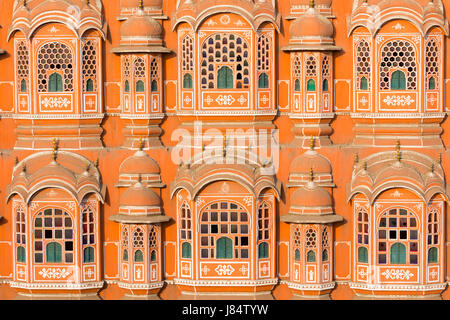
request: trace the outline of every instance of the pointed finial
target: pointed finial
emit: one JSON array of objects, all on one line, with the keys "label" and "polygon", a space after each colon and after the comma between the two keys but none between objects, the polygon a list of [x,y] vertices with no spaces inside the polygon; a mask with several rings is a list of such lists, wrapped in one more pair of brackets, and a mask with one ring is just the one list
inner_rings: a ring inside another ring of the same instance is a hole
[{"label": "pointed finial", "polygon": [[310,183],[311,182],[315,181],[314,180],[314,173],[313,168],[311,168],[309,174]]},{"label": "pointed finial", "polygon": [[142,138],[142,137],[139,138],[138,147],[139,151],[142,151],[144,147],[144,142]]},{"label": "pointed finial", "polygon": [[52,150],[53,160],[56,161],[57,157],[58,146],[58,142],[56,138],[53,138],[52,146]]},{"label": "pointed finial", "polygon": [[90,5],[90,0],[86,0],[86,4],[89,5]]},{"label": "pointed finial", "polygon": [[313,151],[315,146],[315,140],[313,136],[311,136],[310,141],[310,147],[311,151]]},{"label": "pointed finial", "polygon": [[138,5],[139,9],[143,10],[144,9],[144,5],[143,0],[139,0],[139,4]]},{"label": "pointed finial", "polygon": [[25,173],[26,173],[26,163],[23,163],[22,168],[22,172]]},{"label": "pointed finial", "polygon": [[27,5],[27,4],[26,0],[22,0],[24,1],[22,3],[25,8]]},{"label": "pointed finial", "polygon": [[15,158],[15,166],[17,166],[19,162],[19,160],[17,156]]},{"label": "pointed finial", "polygon": [[223,137],[223,157],[226,157],[227,147],[227,137],[225,134]]},{"label": "pointed finial", "polygon": [[396,157],[397,161],[399,161],[400,163],[401,159],[400,143],[399,139],[398,141],[397,139],[396,146]]},{"label": "pointed finial", "polygon": [[442,153],[439,153],[438,162],[440,164],[442,164]]},{"label": "pointed finial", "polygon": [[367,163],[365,160],[363,163],[363,168],[366,172],[367,170]]},{"label": "pointed finial", "polygon": [[355,153],[354,158],[354,163],[357,164],[359,163],[359,157],[358,153]]},{"label": "pointed finial", "polygon": [[91,166],[89,162],[86,166],[85,172],[89,172]]},{"label": "pointed finial", "polygon": [[98,168],[99,166],[99,158],[97,158],[95,163],[95,167]]},{"label": "pointed finial", "polygon": [[430,168],[431,173],[434,173],[435,169],[435,165],[434,162],[432,162]]},{"label": "pointed finial", "polygon": [[310,8],[314,8],[315,6],[315,1],[314,0],[310,0],[310,5],[309,3]]},{"label": "pointed finial", "polygon": [[142,174],[139,174],[138,177],[138,183],[142,183]]}]

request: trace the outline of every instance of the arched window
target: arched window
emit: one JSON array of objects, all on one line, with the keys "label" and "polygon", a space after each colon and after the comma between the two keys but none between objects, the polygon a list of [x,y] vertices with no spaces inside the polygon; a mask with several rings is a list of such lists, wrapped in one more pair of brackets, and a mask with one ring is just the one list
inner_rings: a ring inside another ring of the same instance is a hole
[{"label": "arched window", "polygon": [[24,79],[22,79],[21,84],[21,90],[19,90],[23,93],[26,93],[27,91],[27,81]]},{"label": "arched window", "polygon": [[216,251],[217,251],[216,255],[217,259],[232,259],[233,257],[233,242],[230,238],[224,237],[217,239],[217,246]]},{"label": "arched window", "polygon": [[269,88],[269,79],[267,74],[265,73],[261,73],[259,77],[258,88],[261,89],[265,89]]},{"label": "arched window", "polygon": [[129,93],[130,91],[130,85],[128,80],[126,80],[125,83],[125,93]]},{"label": "arched window", "polygon": [[187,259],[191,259],[192,257],[192,247],[191,243],[187,242],[183,242],[182,247],[182,258]]},{"label": "arched window", "polygon": [[357,214],[357,227],[356,234],[357,232],[358,255],[358,262],[363,263],[368,263],[368,258],[369,236],[369,214],[365,208],[360,208]]},{"label": "arched window", "polygon": [[[418,74],[417,71],[416,52],[413,44],[405,40],[393,40],[386,43],[382,48],[379,68],[380,90],[417,90],[417,78]],[[398,70],[400,69],[405,71]]]},{"label": "arched window", "polygon": [[152,250],[150,256],[150,261],[152,262],[156,262],[157,260],[156,250]]},{"label": "arched window", "polygon": [[431,90],[435,90],[436,88],[436,82],[434,77],[430,77],[428,81],[428,89]]},{"label": "arched window", "polygon": [[[16,221],[15,220],[16,226],[15,233],[17,248],[17,262],[25,262],[25,250],[24,246],[26,245],[26,218],[24,206],[18,206],[16,209],[15,215]],[[23,249],[23,255],[19,255],[22,251]]]},{"label": "arched window", "polygon": [[419,233],[417,221],[415,215],[405,209],[391,209],[382,214],[379,220],[377,234],[378,240],[377,251],[379,264],[406,264],[417,265],[419,260]]},{"label": "arched window", "polygon": [[194,69],[194,56],[193,52],[194,52],[193,48],[194,46],[192,37],[188,35],[187,35],[183,38],[182,42],[182,46],[181,48],[182,53],[181,55],[182,59],[181,63],[182,63],[181,69],[184,71],[193,71]]},{"label": "arched window", "polygon": [[246,41],[241,36],[228,33],[217,33],[205,39],[201,46],[201,89],[226,89],[239,88],[248,89],[250,86],[250,47]]},{"label": "arched window", "polygon": [[329,90],[328,84],[328,80],[326,79],[324,79],[322,85],[322,89],[325,93],[326,92]]},{"label": "arched window", "polygon": [[46,245],[46,262],[49,263],[61,263],[62,261],[62,245],[56,242],[51,242]]},{"label": "arched window", "polygon": [[129,238],[129,233],[128,229],[129,227],[128,225],[124,225],[122,231],[122,237],[121,241],[122,245],[123,253],[122,257],[124,262],[128,262],[128,256]]},{"label": "arched window", "polygon": [[25,263],[26,261],[26,251],[24,247],[23,246],[19,246],[18,248],[17,246],[17,262],[21,263]]},{"label": "arched window", "polygon": [[269,244],[266,242],[262,242],[264,243],[260,243],[258,247],[258,258],[262,259],[269,258]]},{"label": "arched window", "polygon": [[56,263],[60,262],[69,263],[74,263],[74,235],[72,217],[67,213],[60,209],[46,209],[36,214],[34,221],[33,235],[34,239],[34,259],[35,263],[44,263],[44,257],[46,257],[46,262]]},{"label": "arched window", "polygon": [[156,80],[152,80],[151,85],[151,92],[157,92],[158,90],[158,84]]},{"label": "arched window", "polygon": [[367,78],[363,76],[362,78],[361,76],[360,83],[360,90],[368,90],[368,82]]},{"label": "arched window", "polygon": [[316,262],[316,254],[313,250],[309,250],[307,253],[307,261],[308,263],[312,263]]},{"label": "arched window", "polygon": [[296,92],[300,92],[301,90],[300,80],[298,79],[296,79],[295,82],[295,90]]},{"label": "arched window", "polygon": [[397,70],[398,71],[394,71],[391,76],[391,89],[394,90],[406,90],[406,79],[405,74],[403,71]]},{"label": "arched window", "polygon": [[193,87],[193,82],[191,74],[188,73],[184,75],[183,84],[183,88],[186,89],[192,89]]},{"label": "arched window", "polygon": [[369,90],[369,81],[371,74],[371,48],[369,42],[365,40],[361,40],[357,45],[355,54],[356,64],[356,79],[357,89],[362,90]]},{"label": "arched window", "polygon": [[363,263],[368,263],[368,249],[365,247],[359,247],[358,250],[358,262]]},{"label": "arched window", "polygon": [[123,260],[124,262],[128,262],[128,251],[129,250],[125,249],[123,251]]},{"label": "arched window", "polygon": [[48,91],[51,92],[62,92],[63,90],[63,83],[62,76],[58,73],[54,72],[56,73],[52,73],[49,77],[49,87]]},{"label": "arched window", "polygon": [[233,87],[233,71],[228,67],[224,66],[219,69],[217,79],[218,77],[217,88],[220,89],[232,89]]},{"label": "arched window", "polygon": [[322,252],[322,262],[328,262],[328,250],[326,249],[325,248]]},{"label": "arched window", "polygon": [[39,50],[37,57],[37,86],[38,92],[73,92],[74,88],[74,81],[75,77],[74,75],[73,54],[71,49],[63,43],[57,42],[51,42],[43,45]]},{"label": "arched window", "polygon": [[428,263],[437,263],[438,261],[438,249],[435,247],[430,247],[428,251]]},{"label": "arched window", "polygon": [[82,49],[82,64],[81,62],[83,81],[85,89],[85,92],[92,92],[96,91],[97,77],[98,72],[97,69],[97,55],[98,41],[94,39],[84,39],[85,42]]},{"label": "arched window", "polygon": [[136,92],[141,92],[139,93],[145,92],[145,85],[143,81],[141,80],[140,80],[136,82]]},{"label": "arched window", "polygon": [[[211,259],[218,258],[231,254],[233,259],[245,259],[249,258],[249,218],[247,212],[240,206],[234,203],[222,201],[224,202],[213,203],[204,209],[200,216],[200,255],[201,259]],[[221,246],[218,242],[220,238],[230,239],[221,241]],[[230,253],[229,248],[235,248]],[[221,256],[216,256],[220,250]],[[227,245],[231,242],[231,246]]]},{"label": "arched window", "polygon": [[307,83],[307,91],[311,92],[316,90],[316,85],[315,80],[311,79],[309,79]]},{"label": "arched window", "polygon": [[390,252],[390,263],[393,264],[406,264],[406,246],[402,243],[393,243],[395,244],[391,245]]},{"label": "arched window", "polygon": [[300,262],[301,260],[301,254],[299,249],[296,249],[295,252],[294,257],[295,261]]},{"label": "arched window", "polygon": [[94,248],[92,247],[85,247],[83,251],[83,262],[86,263],[93,263],[95,261],[94,252]]},{"label": "arched window", "polygon": [[86,82],[86,92],[93,92],[94,90],[94,83],[92,79],[88,79]]},{"label": "arched window", "polygon": [[136,252],[135,250],[134,258],[134,262],[143,262],[144,260],[144,256],[142,251],[141,250],[137,250]]}]

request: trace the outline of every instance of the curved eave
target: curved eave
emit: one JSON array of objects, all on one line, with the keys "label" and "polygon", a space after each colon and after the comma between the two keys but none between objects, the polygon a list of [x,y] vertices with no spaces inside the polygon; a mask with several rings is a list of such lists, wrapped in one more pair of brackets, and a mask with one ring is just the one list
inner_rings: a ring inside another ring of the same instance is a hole
[{"label": "curved eave", "polygon": [[[443,17],[440,19],[433,17],[423,19],[423,17],[415,12],[405,12],[404,10],[392,11],[385,13],[382,12],[391,9],[385,9],[374,17],[366,13],[360,13],[349,18],[348,23],[348,31],[347,36],[350,37],[354,30],[359,27],[365,27],[374,38],[382,26],[388,22],[395,20],[404,20],[409,22],[416,26],[416,27],[423,36],[433,27],[440,27],[448,37],[449,31],[448,21]],[[368,25],[367,22],[375,20]]]},{"label": "curved eave", "polygon": [[87,31],[93,29],[99,31],[103,39],[106,40],[107,26],[106,24],[97,19],[89,18],[83,19],[80,21],[76,21],[72,16],[65,12],[58,12],[58,15],[53,15],[49,16],[46,14],[34,18],[31,22],[27,19],[23,18],[18,18],[15,22],[14,20],[8,30],[7,41],[9,41],[15,31],[21,31],[30,40],[37,29],[46,24],[53,23],[58,23],[64,25],[75,33],[79,39]]},{"label": "curved eave", "polygon": [[282,51],[286,52],[307,51],[342,51],[342,48],[338,46],[332,45],[317,45],[303,44],[300,44],[296,45],[289,45],[281,48]]},{"label": "curved eave", "polygon": [[117,214],[110,217],[109,218],[110,221],[113,221],[118,223],[131,224],[156,224],[168,222],[172,220],[170,217],[163,215],[137,216],[134,216],[122,214]]},{"label": "curved eave", "polygon": [[280,221],[290,224],[290,223],[295,224],[331,224],[340,222],[344,221],[344,218],[338,215],[333,214],[331,215],[314,215],[298,214],[294,214],[290,213],[280,217]]},{"label": "curved eave", "polygon": [[109,51],[116,54],[142,53],[150,53],[148,54],[157,53],[166,54],[173,53],[173,51],[163,46],[155,46],[147,45],[149,46],[141,45],[143,46],[125,45],[121,45],[119,46],[114,48]]},{"label": "curved eave", "polygon": [[280,32],[281,18],[280,14],[274,14],[272,15],[265,13],[258,14],[254,16],[246,10],[237,7],[227,6],[220,5],[209,8],[200,13],[198,13],[195,17],[191,15],[186,15],[178,17],[176,13],[173,15],[172,22],[172,31],[174,31],[179,24],[184,22],[189,24],[194,31],[197,32],[201,24],[207,19],[212,16],[216,14],[225,13],[230,13],[235,14],[240,16],[248,22],[254,31],[258,30],[261,25],[266,22],[273,24],[278,32]]}]

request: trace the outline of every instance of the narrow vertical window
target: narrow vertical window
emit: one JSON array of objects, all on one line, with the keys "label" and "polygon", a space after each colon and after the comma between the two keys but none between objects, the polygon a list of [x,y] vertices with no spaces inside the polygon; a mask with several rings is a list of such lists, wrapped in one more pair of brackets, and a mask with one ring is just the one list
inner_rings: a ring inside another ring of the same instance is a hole
[{"label": "narrow vertical window", "polygon": [[184,75],[183,84],[183,88],[186,89],[192,89],[193,87],[193,83],[191,74],[188,73]]},{"label": "narrow vertical window", "polygon": [[22,93],[26,93],[27,91],[27,83],[25,79],[22,79],[21,84],[21,91]]},{"label": "narrow vertical window", "polygon": [[308,80],[307,85],[307,91],[311,92],[316,91],[316,84],[314,80],[313,79],[309,79],[311,80]]},{"label": "narrow vertical window", "polygon": [[134,260],[134,262],[143,262],[144,260],[143,252],[141,250],[137,250],[135,253]]},{"label": "narrow vertical window", "polygon": [[62,245],[56,242],[52,242],[47,244],[46,249],[46,262],[49,263],[61,263],[62,261]]},{"label": "narrow vertical window", "polygon": [[217,240],[217,253],[216,255],[217,259],[232,259],[233,257],[233,241],[227,237],[223,237]]},{"label": "narrow vertical window", "polygon": [[266,73],[262,73],[259,77],[258,87],[261,89],[265,89],[269,88],[269,79]]},{"label": "narrow vertical window", "polygon": [[137,81],[136,86],[136,92],[143,93],[141,92],[145,92],[145,86],[143,81],[142,80],[138,80],[140,81]]},{"label": "narrow vertical window", "polygon": [[93,263],[95,261],[94,258],[94,248],[92,247],[86,247],[83,251],[83,262],[86,263]]},{"label": "narrow vertical window", "polygon": [[269,258],[269,246],[267,242],[262,242],[264,243],[260,243],[258,247],[258,258],[261,259]]},{"label": "narrow vertical window", "polygon": [[368,90],[368,81],[366,77],[362,77],[360,80],[360,90]]},{"label": "narrow vertical window", "polygon": [[399,70],[395,71],[394,71],[391,76],[391,89],[394,90],[406,90],[406,80],[405,73]]},{"label": "narrow vertical window", "polygon": [[51,92],[62,92],[63,90],[63,83],[62,76],[56,72],[51,74],[48,81],[49,81],[49,87],[48,91]]},{"label": "narrow vertical window", "polygon": [[187,259],[191,259],[192,257],[192,247],[190,243],[188,242],[184,242],[182,245],[182,258]]},{"label": "narrow vertical window", "polygon": [[217,75],[218,81],[217,88],[220,89],[232,89],[233,87],[233,71],[228,67],[224,66],[218,70],[218,77]]}]

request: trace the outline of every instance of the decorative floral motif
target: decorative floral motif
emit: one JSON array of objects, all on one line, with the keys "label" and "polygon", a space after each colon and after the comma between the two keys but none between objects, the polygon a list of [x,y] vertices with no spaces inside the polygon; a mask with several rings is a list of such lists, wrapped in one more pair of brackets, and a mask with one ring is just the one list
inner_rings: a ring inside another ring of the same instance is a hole
[{"label": "decorative floral motif", "polygon": [[381,274],[388,280],[390,279],[395,280],[408,280],[413,277],[414,277],[414,274],[408,270],[394,269],[389,269],[385,271]]},{"label": "decorative floral motif", "polygon": [[220,95],[216,100],[218,104],[222,106],[223,105],[232,105],[234,103],[235,99],[230,95],[226,96],[224,95]]},{"label": "decorative floral motif", "polygon": [[71,100],[67,98],[57,97],[46,97],[41,100],[41,104],[47,109],[65,109],[69,106],[71,105]]},{"label": "decorative floral motif", "polygon": [[215,270],[218,275],[221,276],[227,275],[228,276],[232,275],[232,273],[236,270],[230,265],[218,265]]},{"label": "decorative floral motif", "polygon": [[43,268],[39,273],[44,279],[48,278],[49,279],[64,279],[71,274],[66,268]]},{"label": "decorative floral motif", "polygon": [[409,106],[415,102],[416,101],[409,96],[388,96],[382,101],[385,103],[389,106],[405,106],[405,105]]}]

